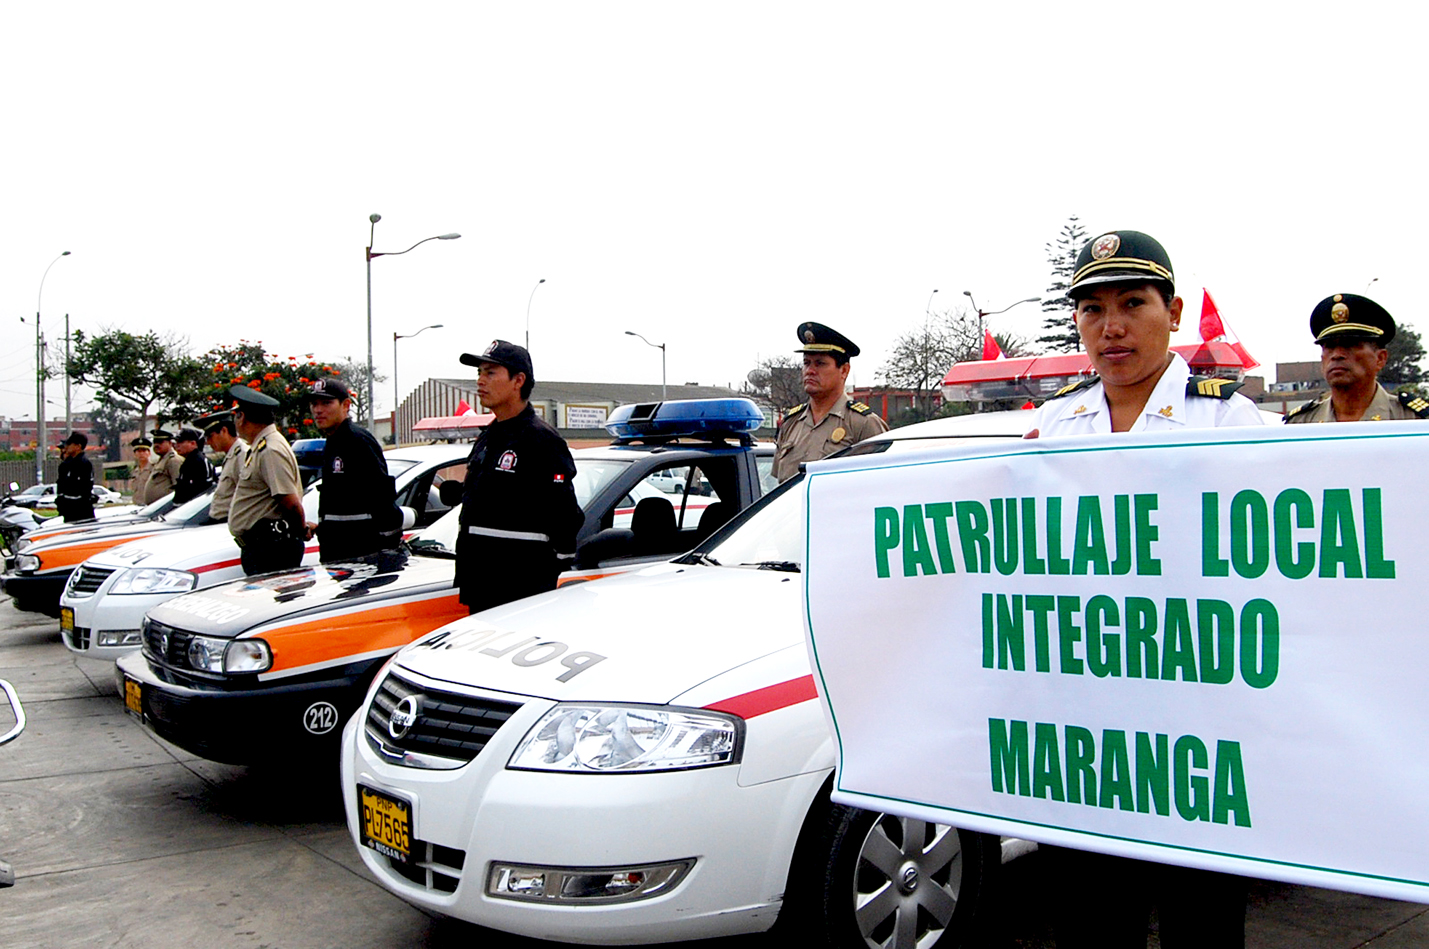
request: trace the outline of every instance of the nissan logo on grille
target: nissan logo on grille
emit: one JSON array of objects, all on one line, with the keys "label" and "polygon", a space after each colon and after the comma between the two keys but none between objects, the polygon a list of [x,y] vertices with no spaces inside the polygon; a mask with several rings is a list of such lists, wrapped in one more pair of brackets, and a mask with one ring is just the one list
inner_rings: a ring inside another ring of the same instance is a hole
[{"label": "nissan logo on grille", "polygon": [[392,711],[388,727],[388,732],[394,740],[400,740],[416,722],[420,713],[420,698],[416,695],[408,695],[399,702]]}]

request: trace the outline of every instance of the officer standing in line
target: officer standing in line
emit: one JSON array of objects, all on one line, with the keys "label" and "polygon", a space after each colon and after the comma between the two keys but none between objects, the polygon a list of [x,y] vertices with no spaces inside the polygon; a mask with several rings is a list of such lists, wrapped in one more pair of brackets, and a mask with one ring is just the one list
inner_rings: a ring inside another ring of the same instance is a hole
[{"label": "officer standing in line", "polygon": [[797,336],[804,346],[794,351],[803,354],[802,385],[810,400],[786,411],[778,432],[772,474],[782,483],[797,474],[801,463],[817,460],[889,428],[867,405],[846,398],[845,387],[850,369],[850,359],[860,353],[859,347],[843,335],[820,323],[806,322],[797,327]]},{"label": "officer standing in line", "polygon": [[217,473],[203,452],[203,434],[196,429],[184,427],[175,438],[175,451],[182,459],[174,490],[175,505],[184,503],[207,492],[217,480]]},{"label": "officer standing in line", "polygon": [[243,454],[248,446],[243,440],[238,438],[231,411],[226,410],[195,420],[201,424],[206,423],[205,434],[209,445],[215,450],[223,453],[223,460],[210,507],[210,516],[216,520],[226,520]]},{"label": "officer standing in line", "polygon": [[151,462],[153,470],[146,488],[145,500],[141,503],[147,504],[159,500],[174,490],[181,465],[181,457],[173,451],[173,434],[162,428],[152,429],[154,458]]},{"label": "officer standing in line", "polygon": [[462,492],[455,581],[461,600],[472,613],[555,588],[559,572],[574,561],[576,539],[584,518],[571,484],[576,470],[568,446],[555,429],[537,415],[528,401],[535,381],[530,355],[523,346],[496,339],[480,354],[462,354],[461,363],[479,368],[477,390],[481,402],[496,420],[482,429],[469,458]]},{"label": "officer standing in line", "polygon": [[56,507],[59,514],[63,516],[66,523],[95,518],[93,504],[93,466],[85,455],[88,439],[84,433],[72,431],[63,444],[56,487]]},{"label": "officer standing in line", "polygon": [[[1170,335],[1178,326],[1184,302],[1176,296],[1172,265],[1162,245],[1145,233],[1124,230],[1104,233],[1086,244],[1078,258],[1068,294],[1076,306],[1076,326],[1097,376],[1065,388],[1039,408],[1027,437],[1204,428],[1264,424],[1256,405],[1237,393],[1239,382],[1191,377],[1188,364],[1170,349]],[[1245,882],[1236,876],[1045,845],[1042,850],[1059,883],[1055,898],[1054,927],[1058,949],[1145,949],[1152,905],[1157,907],[1161,945],[1167,949],[1231,949],[1244,946]]]},{"label": "officer standing in line", "polygon": [[1315,341],[1321,348],[1322,373],[1330,389],[1328,396],[1307,403],[1284,417],[1287,424],[1418,419],[1429,417],[1429,402],[1411,394],[1391,395],[1376,379],[1389,360],[1387,347],[1397,330],[1394,319],[1382,306],[1369,298],[1353,294],[1335,294],[1319,302],[1310,316],[1310,328]]},{"label": "officer standing in line", "polygon": [[277,400],[245,386],[234,385],[229,392],[238,403],[233,413],[238,433],[250,446],[244,453],[229,510],[229,529],[241,549],[241,562],[246,576],[294,568],[301,563],[304,551],[305,523],[297,461],[288,443],[275,426],[273,409],[280,404]]},{"label": "officer standing in line", "polygon": [[356,558],[400,545],[402,516],[395,502],[395,486],[379,444],[370,432],[353,424],[350,418],[351,395],[346,383],[334,378],[323,378],[312,383],[310,399],[313,420],[326,439],[321,470],[319,518],[317,525],[308,524],[310,537],[314,528],[320,544],[320,560],[326,562]]},{"label": "officer standing in line", "polygon": [[132,487],[131,495],[135,503],[142,505],[148,503],[146,500],[147,486],[154,469],[151,460],[152,441],[147,437],[142,435],[131,440],[131,447],[135,460],[135,466],[131,475]]}]

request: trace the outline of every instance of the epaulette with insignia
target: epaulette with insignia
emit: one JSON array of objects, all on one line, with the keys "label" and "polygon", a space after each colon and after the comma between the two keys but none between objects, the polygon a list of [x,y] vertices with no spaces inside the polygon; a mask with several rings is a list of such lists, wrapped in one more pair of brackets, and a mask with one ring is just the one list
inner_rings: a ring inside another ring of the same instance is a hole
[{"label": "epaulette with insignia", "polygon": [[785,410],[784,415],[785,419],[789,419],[802,412],[807,408],[808,403],[806,402]]},{"label": "epaulette with insignia", "polygon": [[1222,378],[1193,376],[1188,379],[1185,392],[1189,396],[1200,396],[1226,400],[1243,387],[1244,383]]},{"label": "epaulette with insignia", "polygon": [[1085,388],[1089,388],[1100,381],[1099,376],[1093,375],[1059,389],[1051,398],[1060,398]]},{"label": "epaulette with insignia", "polygon": [[1284,416],[1284,421],[1287,423],[1292,419],[1312,411],[1324,401],[1323,399],[1317,399],[1305,403]]},{"label": "epaulette with insignia", "polygon": [[1397,395],[1401,406],[1413,413],[1419,418],[1429,418],[1429,401],[1420,396],[1405,392],[1401,392]]},{"label": "epaulette with insignia", "polygon": [[860,402],[856,402],[849,400],[847,404],[850,409],[862,415],[873,415],[873,410],[867,404]]}]

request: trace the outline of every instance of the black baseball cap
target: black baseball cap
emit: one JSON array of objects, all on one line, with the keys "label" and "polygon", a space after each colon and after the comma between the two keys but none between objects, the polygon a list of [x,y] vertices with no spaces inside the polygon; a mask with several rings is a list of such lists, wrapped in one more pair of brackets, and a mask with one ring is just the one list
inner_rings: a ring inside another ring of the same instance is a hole
[{"label": "black baseball cap", "polygon": [[534,382],[534,374],[530,354],[524,346],[498,339],[492,342],[481,354],[464,353],[460,357],[460,363],[470,366],[478,366],[484,363],[490,363],[506,367],[510,373],[520,372],[525,374],[528,381]]},{"label": "black baseball cap", "polygon": [[319,399],[329,399],[339,401],[351,399],[351,393],[347,385],[340,379],[333,377],[316,379],[312,384],[309,396],[310,400]]},{"label": "black baseball cap", "polygon": [[203,435],[199,430],[189,427],[184,427],[179,431],[175,437],[174,441],[192,441],[196,443],[203,441]]},{"label": "black baseball cap", "polygon": [[1104,233],[1085,244],[1078,257],[1068,295],[1075,300],[1081,288],[1108,283],[1155,282],[1164,283],[1174,294],[1175,284],[1170,257],[1160,243],[1149,235],[1134,230],[1119,230]]}]

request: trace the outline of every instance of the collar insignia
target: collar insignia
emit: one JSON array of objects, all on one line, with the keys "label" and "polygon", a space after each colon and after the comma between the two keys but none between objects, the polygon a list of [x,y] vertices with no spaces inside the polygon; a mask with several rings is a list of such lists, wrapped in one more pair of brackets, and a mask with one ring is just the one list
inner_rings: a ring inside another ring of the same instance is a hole
[{"label": "collar insignia", "polygon": [[1085,412],[1088,408],[1084,405],[1080,405],[1074,410],[1073,415],[1079,415]]},{"label": "collar insignia", "polygon": [[1168,405],[1158,410],[1158,414],[1164,417],[1171,418],[1173,415],[1173,406]]}]

